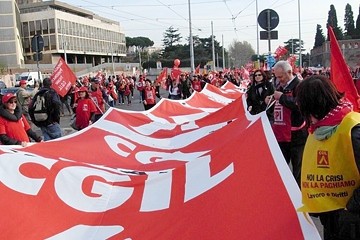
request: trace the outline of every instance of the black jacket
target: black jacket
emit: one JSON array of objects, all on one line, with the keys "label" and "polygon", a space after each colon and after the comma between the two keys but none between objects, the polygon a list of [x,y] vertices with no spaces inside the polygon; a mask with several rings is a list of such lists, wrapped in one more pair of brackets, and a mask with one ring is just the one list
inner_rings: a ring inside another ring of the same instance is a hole
[{"label": "black jacket", "polygon": [[[265,81],[263,82],[258,84],[252,83],[248,89],[247,92],[247,98],[246,100],[248,108],[249,109],[251,105],[251,109],[249,112],[253,115],[254,115],[266,110],[267,105],[265,102],[266,95],[267,96],[274,94],[275,88],[271,81]],[[273,107],[266,112],[270,121],[273,121]]]},{"label": "black jacket", "polygon": [[[300,82],[300,81],[296,76],[289,85],[284,88],[280,87],[277,87],[276,90],[284,93],[279,99],[279,103],[283,106],[291,110],[291,126],[294,127],[301,127],[305,120],[301,113],[300,112],[299,108],[296,103],[296,88]],[[304,127],[301,129],[296,131],[292,131],[291,134],[291,140],[292,144],[297,145],[304,145],[307,139],[308,133],[307,129],[308,128]]]},{"label": "black jacket", "polygon": [[[0,116],[8,120],[9,121],[16,122],[20,120],[22,116],[22,112],[18,105],[13,113],[15,114],[10,113],[9,111],[5,109],[3,105],[1,106],[0,107]],[[7,145],[21,145],[21,141],[11,138],[7,135],[5,134],[1,134],[0,136],[0,140],[2,144]],[[43,139],[39,136],[31,129],[31,128],[26,131],[27,135],[37,142],[39,142]]]},{"label": "black jacket", "polygon": [[[55,91],[54,89],[50,88],[42,88],[37,92],[33,98],[33,99],[29,106],[29,114],[33,123],[37,126],[40,127],[45,127],[51,124],[56,123],[60,123],[61,105],[60,97],[59,96]],[[47,109],[48,118],[46,121],[42,121],[40,122],[35,120],[34,115],[33,102],[36,101],[37,96],[43,94],[45,94],[46,109]]]}]

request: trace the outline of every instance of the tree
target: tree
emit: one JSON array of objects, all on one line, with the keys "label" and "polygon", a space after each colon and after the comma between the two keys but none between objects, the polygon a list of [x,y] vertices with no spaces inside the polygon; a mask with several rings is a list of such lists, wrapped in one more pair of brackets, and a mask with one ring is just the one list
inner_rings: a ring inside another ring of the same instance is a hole
[{"label": "tree", "polygon": [[154,42],[148,38],[146,37],[141,37],[142,36],[138,37],[130,38],[132,37],[126,37],[126,45],[127,47],[131,46],[135,46],[142,51],[144,48],[149,47],[154,45]]},{"label": "tree", "polygon": [[235,40],[230,44],[229,49],[229,55],[232,60],[234,64],[234,66],[239,67],[244,65],[250,61],[253,54],[254,56],[255,52],[251,45],[251,44],[246,41],[240,42],[236,40]]},{"label": "tree", "polygon": [[323,33],[323,31],[320,24],[317,24],[316,34],[315,39],[314,48],[322,46],[325,41],[325,37]]},{"label": "tree", "polygon": [[179,29],[174,29],[173,26],[170,26],[165,32],[163,36],[164,36],[163,40],[163,44],[165,48],[170,47],[170,48],[174,46],[175,45],[179,44],[182,38],[182,37],[179,32],[178,34]]},{"label": "tree", "polygon": [[286,50],[287,49],[289,54],[298,54],[300,51],[300,47],[302,51],[306,50],[303,48],[304,44],[304,43],[301,39],[301,44],[299,39],[290,39],[286,42],[284,42],[285,46]]},{"label": "tree", "polygon": [[355,39],[360,38],[360,7],[359,7],[357,20],[356,21],[355,35],[354,39],[355,37]]},{"label": "tree", "polygon": [[[342,30],[338,25],[337,16],[335,8],[333,4],[330,5],[330,11],[329,9],[328,15],[327,26],[331,26],[333,29],[335,35],[338,41],[343,39],[343,34]],[[327,34],[327,39],[329,42],[329,34]]]},{"label": "tree", "polygon": [[344,21],[345,29],[345,33],[344,33],[347,38],[355,38],[356,33],[355,32],[355,27],[353,13],[352,9],[350,4],[347,4],[345,10],[345,16]]}]

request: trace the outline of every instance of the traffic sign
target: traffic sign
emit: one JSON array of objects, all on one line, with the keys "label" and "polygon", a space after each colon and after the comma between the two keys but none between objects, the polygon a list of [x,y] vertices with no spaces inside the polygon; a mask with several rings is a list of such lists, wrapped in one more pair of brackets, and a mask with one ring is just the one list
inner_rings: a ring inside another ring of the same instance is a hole
[{"label": "traffic sign", "polygon": [[37,35],[33,35],[35,36],[31,39],[31,46],[32,52],[41,52],[43,50],[44,46],[44,41],[42,36],[38,34]]},{"label": "traffic sign", "polygon": [[36,53],[36,51],[33,55],[33,60],[36,61],[41,61],[43,57],[43,54],[40,52]]},{"label": "traffic sign", "polygon": [[258,22],[261,28],[268,31],[275,29],[278,26],[279,22],[279,17],[277,13],[274,10],[270,9],[266,9],[262,11],[261,11],[258,17]]},{"label": "traffic sign", "polygon": [[260,40],[278,39],[278,31],[260,31]]}]

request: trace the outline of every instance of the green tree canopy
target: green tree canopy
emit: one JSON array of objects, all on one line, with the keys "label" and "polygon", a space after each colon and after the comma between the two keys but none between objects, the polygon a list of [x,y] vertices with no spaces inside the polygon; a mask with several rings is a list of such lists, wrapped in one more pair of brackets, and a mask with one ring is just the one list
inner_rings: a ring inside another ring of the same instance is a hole
[{"label": "green tree canopy", "polygon": [[284,42],[285,46],[286,50],[287,49],[289,54],[299,54],[300,50],[305,51],[304,47],[304,43],[301,39],[301,44],[299,39],[290,39],[286,42]]},{"label": "green tree canopy", "polygon": [[132,37],[126,37],[126,45],[127,47],[132,46],[136,46],[136,47],[141,49],[142,50],[147,47],[153,46],[154,44],[154,42],[148,38],[146,37],[141,37],[142,36],[138,37],[130,38]]},{"label": "green tree canopy", "polygon": [[[338,25],[336,10],[333,4],[330,5],[330,11],[329,9],[328,15],[327,26],[332,26],[334,33],[338,41],[343,39],[343,34],[342,30]],[[327,34],[327,40],[329,40],[329,34]]]},{"label": "green tree canopy", "polygon": [[355,37],[355,39],[360,38],[360,8],[359,6],[358,12],[358,16],[356,22],[355,35],[354,39]]},{"label": "green tree canopy", "polygon": [[345,17],[344,19],[345,31],[344,35],[348,38],[355,38],[356,36],[354,18],[352,9],[350,4],[347,4],[345,10]]},{"label": "green tree canopy", "polygon": [[177,31],[179,31],[179,29],[174,29],[173,25],[172,27],[171,25],[165,32],[163,36],[164,36],[163,40],[163,44],[165,48],[170,47],[170,48],[175,45],[180,44],[180,42],[182,38],[181,34]]},{"label": "green tree canopy", "polygon": [[320,24],[317,24],[317,26],[315,38],[314,48],[322,46],[325,41],[325,36],[324,36],[322,28]]},{"label": "green tree canopy", "polygon": [[255,53],[254,49],[252,48],[251,44],[246,41],[241,42],[239,41],[234,40],[230,45],[229,48],[229,55],[232,60],[232,62],[234,67],[239,67],[244,65],[250,61],[251,61],[252,55],[256,54]]}]

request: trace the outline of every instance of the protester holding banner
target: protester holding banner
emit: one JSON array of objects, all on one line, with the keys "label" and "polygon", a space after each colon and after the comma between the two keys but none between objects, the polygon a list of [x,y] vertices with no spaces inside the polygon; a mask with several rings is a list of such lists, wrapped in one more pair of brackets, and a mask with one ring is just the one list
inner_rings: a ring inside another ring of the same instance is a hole
[{"label": "protester holding banner", "polygon": [[197,75],[194,75],[191,83],[192,87],[191,85],[192,91],[195,91],[200,92],[202,89],[201,82],[198,77]]},{"label": "protester holding banner", "polygon": [[[264,71],[263,71],[259,69],[254,71],[252,82],[246,93],[247,99],[246,98],[247,104],[247,110],[253,115],[257,114],[263,111],[267,110],[267,105],[265,102],[265,97],[270,96],[274,93],[275,89],[273,84],[269,80],[266,75]],[[273,114],[273,107],[266,112],[270,122],[273,122],[274,117]]]},{"label": "protester holding banner", "polygon": [[[43,87],[35,95],[32,102],[29,107],[29,112],[32,122],[41,129],[43,136],[45,141],[58,138],[62,136],[62,131],[60,125],[61,103],[60,98],[57,92],[52,88],[51,89],[52,84],[52,80],[49,78],[45,78],[43,81]],[[47,114],[47,118],[43,120],[36,120],[33,107],[36,100],[38,96],[44,96],[46,101],[45,102],[45,110]]]},{"label": "protester holding banner", "polygon": [[180,100],[182,96],[182,94],[181,89],[182,91],[181,83],[177,80],[173,78],[169,86],[169,99],[178,100]]},{"label": "protester holding banner", "polygon": [[275,86],[276,90],[273,95],[265,98],[266,105],[274,99],[275,100],[274,115],[274,121],[272,125],[273,130],[282,152],[287,163],[291,163],[293,174],[299,186],[300,186],[301,167],[302,157],[304,147],[308,133],[307,132],[305,120],[300,113],[299,109],[295,102],[295,90],[300,81],[296,76],[293,76],[291,65],[286,61],[280,61],[275,64],[273,69],[276,78],[275,81]]},{"label": "protester holding banner", "polygon": [[91,78],[91,85],[89,91],[90,98],[92,99],[97,109],[96,113],[95,111],[95,116],[94,121],[96,121],[101,118],[105,111],[105,104],[107,97],[107,96],[106,92],[102,89],[100,85],[100,81],[98,78],[94,77],[95,78]]},{"label": "protester holding banner", "polygon": [[11,93],[8,93],[2,97],[2,105],[0,108],[0,140],[2,144],[7,145],[22,145],[24,148],[30,141],[29,136],[37,142],[42,141],[42,138],[35,133],[31,128],[28,122],[25,117],[22,113],[20,106],[17,106],[17,101],[15,95]]},{"label": "protester holding banner", "polygon": [[297,88],[297,103],[301,112],[306,119],[309,126],[310,134],[305,144],[301,177],[302,191],[302,201],[304,206],[299,210],[312,213],[319,213],[321,222],[324,226],[324,240],[343,240],[360,239],[360,178],[359,174],[360,168],[360,114],[352,110],[352,105],[327,77],[319,75],[313,75],[302,81]]},{"label": "protester holding banner", "polygon": [[85,128],[94,122],[95,117],[96,107],[92,99],[90,99],[87,87],[83,86],[78,91],[78,97],[75,104],[74,105],[75,109],[76,117],[75,125],[77,130],[81,130],[81,129]]},{"label": "protester holding banner", "polygon": [[140,102],[140,104],[143,100],[142,95],[143,97],[142,93],[145,86],[145,83],[144,78],[141,74],[139,77],[139,79],[136,83],[136,87],[139,92]]},{"label": "protester holding banner", "polygon": [[156,92],[154,87],[153,87],[150,79],[146,79],[145,82],[145,86],[142,92],[142,97],[145,110],[151,109],[156,103]]}]

